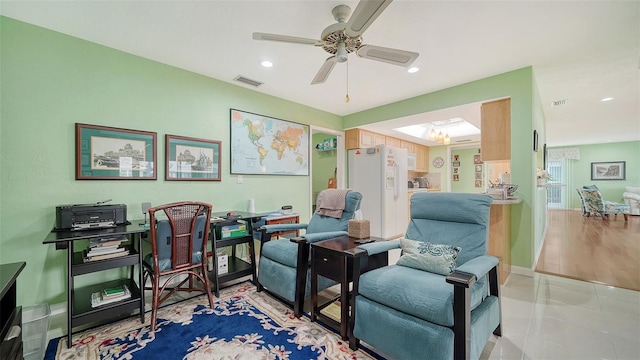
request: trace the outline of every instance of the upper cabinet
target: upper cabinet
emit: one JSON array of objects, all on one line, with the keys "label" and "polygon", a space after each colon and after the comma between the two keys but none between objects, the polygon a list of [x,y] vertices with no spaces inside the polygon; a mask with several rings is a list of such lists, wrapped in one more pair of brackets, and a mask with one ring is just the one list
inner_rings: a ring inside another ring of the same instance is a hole
[{"label": "upper cabinet", "polygon": [[372,147],[378,145],[385,145],[385,136],[380,134],[365,130],[356,128],[354,129],[350,129],[345,131],[345,144],[347,149],[363,148]]},{"label": "upper cabinet", "polygon": [[403,140],[401,140],[401,143],[400,148],[408,149],[407,150],[407,152],[410,153],[415,154],[416,152],[416,145],[415,143]]},{"label": "upper cabinet", "polygon": [[481,155],[482,161],[511,160],[511,113],[510,98],[490,102],[483,103],[481,107]]},{"label": "upper cabinet", "polygon": [[388,146],[396,148],[401,148],[401,140],[397,138],[389,136],[386,136],[385,139],[385,144]]},{"label": "upper cabinet", "polygon": [[428,147],[426,146],[403,140],[393,137],[380,134],[366,130],[357,128],[353,129],[345,130],[345,144],[347,150],[351,149],[372,147],[378,145],[386,145],[391,147],[407,149],[407,153],[416,154],[416,172],[428,172],[429,168],[429,154]]},{"label": "upper cabinet", "polygon": [[415,172],[429,172],[429,152],[428,147],[420,144],[415,144],[416,162],[416,167]]}]

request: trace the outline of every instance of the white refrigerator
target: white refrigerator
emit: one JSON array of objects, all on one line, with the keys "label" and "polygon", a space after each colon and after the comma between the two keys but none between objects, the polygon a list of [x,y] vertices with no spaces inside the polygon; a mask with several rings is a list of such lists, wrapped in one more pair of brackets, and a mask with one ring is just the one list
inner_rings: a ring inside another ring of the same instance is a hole
[{"label": "white refrigerator", "polygon": [[362,196],[361,208],[363,219],[370,220],[370,235],[386,239],[392,239],[402,236],[405,232],[408,225],[408,191],[407,180],[408,176],[407,163],[407,150],[380,145],[372,148],[353,149],[348,151],[348,171],[349,189],[360,192]]}]

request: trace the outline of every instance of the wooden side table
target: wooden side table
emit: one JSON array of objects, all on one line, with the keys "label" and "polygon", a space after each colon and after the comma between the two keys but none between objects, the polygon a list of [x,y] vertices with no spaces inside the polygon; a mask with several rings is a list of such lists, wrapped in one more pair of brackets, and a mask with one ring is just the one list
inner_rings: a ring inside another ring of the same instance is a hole
[{"label": "wooden side table", "polygon": [[[311,243],[311,320],[314,321],[319,317],[329,324],[337,324],[340,328],[340,334],[343,340],[349,339],[350,343],[356,339],[351,336],[355,320],[350,316],[350,310],[353,311],[355,304],[355,298],[349,294],[349,284],[353,281],[353,290],[357,292],[360,273],[388,265],[388,256],[387,252],[368,256],[365,250],[356,247],[361,244],[355,242],[360,239],[343,236],[332,239]],[[341,289],[340,296],[318,307],[318,275],[339,282]],[[340,322],[323,314],[321,310],[329,306],[338,298],[340,302]],[[383,239],[371,237],[371,241],[384,241]]]},{"label": "wooden side table", "polygon": [[[273,216],[269,215],[264,217],[265,221],[265,225],[280,224],[289,224],[293,223],[298,224],[299,222],[299,213],[293,213],[291,214],[285,214]],[[293,236],[298,237],[299,235],[299,230],[294,230],[287,232],[276,232],[271,236],[275,236],[276,239],[279,239],[279,236],[290,235],[296,234]]]}]

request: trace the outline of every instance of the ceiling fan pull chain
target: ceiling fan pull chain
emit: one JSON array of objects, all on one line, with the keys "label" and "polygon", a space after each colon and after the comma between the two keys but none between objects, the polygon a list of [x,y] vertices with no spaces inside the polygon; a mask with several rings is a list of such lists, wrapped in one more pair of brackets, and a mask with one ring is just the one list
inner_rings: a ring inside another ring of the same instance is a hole
[{"label": "ceiling fan pull chain", "polygon": [[347,90],[345,100],[345,102],[349,103],[348,102],[350,101],[349,94],[349,64],[348,60],[346,65],[347,71],[347,82],[346,80],[347,84]]}]

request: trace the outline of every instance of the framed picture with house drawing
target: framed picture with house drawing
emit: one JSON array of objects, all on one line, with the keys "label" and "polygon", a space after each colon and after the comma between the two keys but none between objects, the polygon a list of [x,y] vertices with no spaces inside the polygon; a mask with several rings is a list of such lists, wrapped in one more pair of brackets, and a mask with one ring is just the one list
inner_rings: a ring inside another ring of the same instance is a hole
[{"label": "framed picture with house drawing", "polygon": [[156,133],[152,132],[76,123],[76,180],[156,180]]},{"label": "framed picture with house drawing", "polygon": [[165,180],[221,181],[221,141],[194,138],[167,134],[165,137]]},{"label": "framed picture with house drawing", "polygon": [[626,176],[625,161],[618,161],[614,162],[591,162],[591,180],[625,180]]}]

